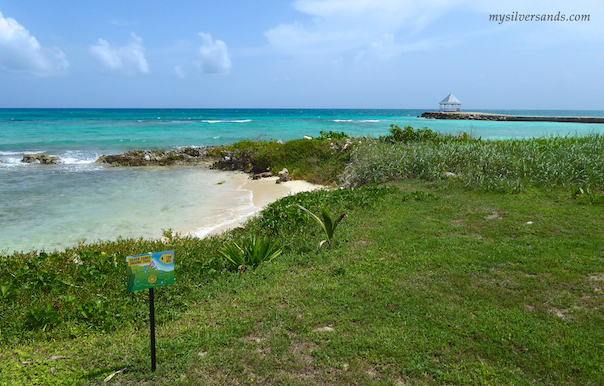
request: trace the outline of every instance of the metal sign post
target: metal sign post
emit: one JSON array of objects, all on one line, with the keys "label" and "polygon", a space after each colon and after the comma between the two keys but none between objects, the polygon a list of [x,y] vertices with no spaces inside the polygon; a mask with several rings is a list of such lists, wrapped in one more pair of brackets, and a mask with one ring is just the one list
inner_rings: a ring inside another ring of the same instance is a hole
[{"label": "metal sign post", "polygon": [[151,369],[154,373],[156,369],[155,325],[154,304],[154,288],[167,285],[174,283],[174,251],[165,251],[163,252],[149,253],[144,255],[128,256],[127,259],[128,266],[127,271],[127,288],[128,292],[133,292],[145,289],[149,289],[150,338],[151,354]]},{"label": "metal sign post", "polygon": [[151,369],[153,373],[156,369],[156,359],[155,336],[155,327],[154,304],[154,288],[149,288],[149,298],[150,320],[150,332],[151,354]]}]

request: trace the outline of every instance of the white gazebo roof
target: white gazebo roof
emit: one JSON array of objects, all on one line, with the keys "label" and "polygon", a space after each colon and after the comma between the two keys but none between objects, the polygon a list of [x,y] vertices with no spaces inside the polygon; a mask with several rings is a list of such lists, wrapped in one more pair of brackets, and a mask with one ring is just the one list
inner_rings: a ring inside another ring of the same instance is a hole
[{"label": "white gazebo roof", "polygon": [[457,104],[461,105],[461,103],[451,92],[447,97],[440,102],[440,104],[446,104],[457,105]]}]

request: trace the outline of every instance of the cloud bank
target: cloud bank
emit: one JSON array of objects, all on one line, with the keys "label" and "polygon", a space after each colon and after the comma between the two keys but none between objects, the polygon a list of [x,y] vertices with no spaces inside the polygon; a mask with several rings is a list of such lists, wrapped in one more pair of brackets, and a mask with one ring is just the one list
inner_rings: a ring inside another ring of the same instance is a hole
[{"label": "cloud bank", "polygon": [[103,39],[99,39],[97,45],[91,45],[89,51],[91,56],[100,66],[102,70],[112,72],[116,71],[127,75],[146,74],[150,73],[148,64],[144,54],[145,49],[143,45],[143,39],[131,32],[131,40],[127,46],[119,47],[112,46],[110,43]]},{"label": "cloud bank", "polygon": [[69,63],[66,59],[65,54],[57,48],[42,48],[36,38],[26,29],[13,18],[5,18],[0,12],[0,71],[12,72],[42,77],[61,75],[65,74],[69,67]]},{"label": "cloud bank", "polygon": [[198,34],[202,37],[203,44],[199,49],[199,54],[198,59],[195,63],[196,67],[204,74],[220,74],[225,75],[229,74],[232,68],[232,64],[228,52],[226,44],[221,40],[214,41],[211,35],[202,32]]}]

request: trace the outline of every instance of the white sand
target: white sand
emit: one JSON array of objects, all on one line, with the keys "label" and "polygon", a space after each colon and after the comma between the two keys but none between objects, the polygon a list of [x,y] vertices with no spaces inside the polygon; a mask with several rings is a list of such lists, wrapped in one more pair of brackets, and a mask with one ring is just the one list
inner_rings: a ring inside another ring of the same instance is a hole
[{"label": "white sand", "polygon": [[313,184],[302,180],[289,181],[279,184],[276,183],[279,177],[272,177],[255,180],[250,179],[248,174],[242,173],[233,177],[242,180],[239,189],[250,192],[253,209],[247,214],[227,223],[220,224],[206,232],[195,234],[200,237],[219,234],[227,230],[239,227],[249,219],[271,203],[276,201],[281,198],[301,192],[311,191],[323,188],[325,186]]}]

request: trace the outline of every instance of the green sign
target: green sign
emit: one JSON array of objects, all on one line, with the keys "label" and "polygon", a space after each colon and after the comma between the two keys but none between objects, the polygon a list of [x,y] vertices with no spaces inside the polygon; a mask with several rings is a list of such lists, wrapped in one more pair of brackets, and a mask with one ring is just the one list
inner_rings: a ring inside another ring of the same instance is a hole
[{"label": "green sign", "polygon": [[131,292],[168,285],[174,283],[174,250],[170,251],[158,252],[127,257],[127,272],[128,282],[127,291]]}]

